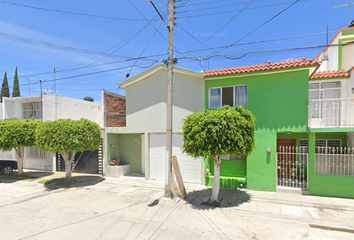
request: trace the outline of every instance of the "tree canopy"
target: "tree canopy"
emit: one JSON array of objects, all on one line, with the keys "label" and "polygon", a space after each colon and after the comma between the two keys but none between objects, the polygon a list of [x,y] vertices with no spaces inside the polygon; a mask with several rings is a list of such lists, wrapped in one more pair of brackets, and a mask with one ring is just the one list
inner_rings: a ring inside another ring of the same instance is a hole
[{"label": "tree canopy", "polygon": [[0,120],[0,150],[5,151],[9,151],[13,149],[15,150],[17,156],[18,168],[18,172],[20,175],[23,174],[24,150],[25,147],[30,147],[35,145],[35,140],[36,138],[35,133],[37,126],[42,123],[33,119],[29,120],[22,120],[15,118],[7,119]]},{"label": "tree canopy", "polygon": [[96,123],[90,121],[86,119],[77,120],[65,119],[61,119],[54,121],[47,121],[42,124],[37,128],[36,133],[36,144],[40,150],[48,152],[80,152],[88,150],[95,150],[99,148],[101,141],[101,137],[100,126]]},{"label": "tree canopy", "polygon": [[0,150],[5,151],[9,151],[13,148],[20,147],[29,147],[35,145],[35,131],[37,127],[40,122],[33,120],[35,119],[29,120],[22,120],[15,118],[7,119],[0,120]]},{"label": "tree canopy", "polygon": [[182,150],[189,155],[195,157],[211,157],[230,154],[236,156],[241,155],[245,157],[251,153],[255,146],[255,140],[254,136],[256,119],[250,111],[246,110],[241,106],[231,107],[227,105],[215,110],[205,110],[202,112],[196,112],[190,115],[184,120],[183,131],[183,137],[184,143]]},{"label": "tree canopy", "polygon": [[7,73],[5,72],[3,81],[1,90],[1,94],[0,98],[1,96],[0,102],[2,102],[4,96],[5,97],[10,97],[10,93],[8,83],[7,77]]},{"label": "tree canopy", "polygon": [[12,93],[12,97],[20,97],[20,90],[19,86],[18,73],[17,66],[16,68],[14,78],[13,89]]},{"label": "tree canopy", "polygon": [[241,106],[231,107],[227,105],[214,110],[204,110],[204,112],[196,112],[190,115],[184,120],[183,131],[183,136],[184,144],[182,147],[182,151],[195,158],[200,157],[210,157],[214,159],[214,174],[212,194],[209,204],[219,203],[218,198],[220,183],[220,167],[221,163],[220,156],[230,154],[230,155],[247,157],[255,147],[255,140],[254,136],[255,128],[255,118],[250,111],[246,110]]}]

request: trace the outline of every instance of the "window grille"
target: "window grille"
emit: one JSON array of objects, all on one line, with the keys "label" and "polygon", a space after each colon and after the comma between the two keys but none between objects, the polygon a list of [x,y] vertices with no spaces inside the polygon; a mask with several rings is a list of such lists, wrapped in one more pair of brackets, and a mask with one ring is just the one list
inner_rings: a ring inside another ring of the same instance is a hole
[{"label": "window grille", "polygon": [[33,117],[36,119],[42,119],[42,102],[32,102],[28,103],[23,103],[22,106],[22,115],[23,119],[30,119]]},{"label": "window grille", "polygon": [[26,154],[27,158],[32,159],[47,159],[48,157],[48,153],[41,151],[36,147],[28,147],[26,151]]}]

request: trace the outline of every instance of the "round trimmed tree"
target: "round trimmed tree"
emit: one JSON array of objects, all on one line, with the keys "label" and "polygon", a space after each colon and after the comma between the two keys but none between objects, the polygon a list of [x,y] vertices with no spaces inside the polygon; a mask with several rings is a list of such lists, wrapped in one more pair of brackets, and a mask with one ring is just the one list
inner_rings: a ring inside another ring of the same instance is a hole
[{"label": "round trimmed tree", "polygon": [[202,112],[196,112],[190,115],[184,120],[183,129],[183,143],[182,151],[195,158],[202,157],[204,158],[209,157],[214,160],[214,179],[211,199],[210,202],[218,201],[220,182],[220,167],[221,163],[220,156],[230,154],[230,155],[247,157],[252,152],[255,147],[255,140],[254,136],[256,119],[250,111],[246,110],[241,106],[231,107],[227,105],[214,110],[205,110]]},{"label": "round trimmed tree", "polygon": [[13,119],[8,119],[0,120],[0,151],[11,151],[13,148],[15,151],[17,156],[18,166],[18,172],[21,176],[23,173],[24,148],[27,147],[35,146],[35,133],[37,126],[41,123],[33,119],[29,120],[22,120],[15,118],[11,118]]},{"label": "round trimmed tree", "polygon": [[40,150],[48,152],[59,152],[63,157],[65,164],[66,178],[70,178],[72,171],[72,164],[77,152],[90,151],[96,150],[99,148],[101,141],[101,134],[100,127],[98,124],[86,119],[77,120],[65,119],[60,119],[55,121],[47,121],[37,127],[36,134],[36,144]]}]

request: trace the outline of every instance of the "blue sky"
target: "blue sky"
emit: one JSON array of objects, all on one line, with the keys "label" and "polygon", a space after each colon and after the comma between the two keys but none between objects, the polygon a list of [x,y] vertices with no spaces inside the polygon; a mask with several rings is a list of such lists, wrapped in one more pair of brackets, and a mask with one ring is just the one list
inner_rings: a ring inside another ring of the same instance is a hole
[{"label": "blue sky", "polygon": [[[124,90],[117,88],[117,84],[125,79],[127,72],[132,76],[155,64],[162,63],[167,57],[167,30],[150,3],[144,0],[106,0],[102,1],[82,0],[53,0],[49,1],[39,0],[9,0],[0,2],[0,51],[1,55],[0,68],[1,81],[6,70],[11,93],[15,68],[19,70],[21,96],[40,95],[39,82],[29,79],[44,79],[43,91],[52,95],[54,87],[54,68],[56,68],[56,87],[58,95],[80,99],[89,96],[100,102],[102,89],[125,95]],[[329,29],[329,40],[331,40],[339,29],[349,26],[349,7],[331,8],[349,3],[349,0],[255,0],[240,12],[251,0],[179,0],[176,4],[176,24],[174,35],[175,57],[179,58],[177,66],[198,70],[203,70],[238,66],[295,59],[303,57],[314,58],[324,47],[313,47],[325,45],[327,40],[326,31],[327,24]],[[167,20],[167,0],[154,0],[155,5]],[[267,40],[311,34],[310,36],[263,42]],[[236,42],[241,45],[221,49],[214,47],[227,46]],[[270,51],[274,50],[309,47],[310,48],[292,50]],[[146,58],[136,61],[141,56]]]}]

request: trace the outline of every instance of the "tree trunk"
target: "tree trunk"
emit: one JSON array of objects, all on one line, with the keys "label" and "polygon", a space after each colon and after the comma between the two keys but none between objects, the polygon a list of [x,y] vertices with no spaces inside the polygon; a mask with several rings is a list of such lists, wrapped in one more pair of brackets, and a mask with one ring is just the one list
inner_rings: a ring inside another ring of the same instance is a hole
[{"label": "tree trunk", "polygon": [[214,157],[214,178],[212,191],[212,195],[210,201],[211,202],[215,201],[219,202],[218,199],[220,184],[220,165],[221,163],[220,156],[218,155]]},{"label": "tree trunk", "polygon": [[74,160],[76,153],[77,152],[62,152],[61,154],[63,157],[65,163],[65,167],[66,179],[71,178],[72,170],[72,164]]},{"label": "tree trunk", "polygon": [[21,175],[24,173],[23,169],[23,165],[24,151],[24,147],[14,147],[17,158],[18,170],[18,174]]}]

